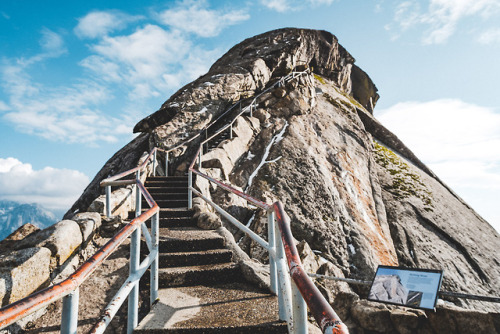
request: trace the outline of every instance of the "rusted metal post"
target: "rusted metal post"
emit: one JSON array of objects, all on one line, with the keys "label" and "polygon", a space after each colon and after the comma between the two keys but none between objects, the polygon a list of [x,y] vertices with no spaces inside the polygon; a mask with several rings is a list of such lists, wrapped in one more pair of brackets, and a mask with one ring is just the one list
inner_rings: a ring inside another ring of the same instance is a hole
[{"label": "rusted metal post", "polygon": [[77,334],[78,313],[79,293],[79,287],[72,292],[63,298],[62,318],[61,325],[61,330],[60,328],[62,334]]},{"label": "rusted metal post", "polygon": [[[131,291],[128,297],[128,313],[127,330],[127,334],[132,334],[135,328],[138,324],[138,306],[139,290],[138,281],[137,281]],[[136,227],[136,230],[132,233],[131,237],[130,250],[130,256],[129,273],[132,277],[136,273],[139,266],[140,244],[140,229]]]},{"label": "rusted metal post", "polygon": [[165,176],[168,176],[169,160],[169,152],[166,152],[165,155]]},{"label": "rusted metal post", "polygon": [[279,280],[280,280],[278,290],[279,315],[279,319],[283,321],[288,321],[287,316],[287,306],[285,303],[286,298],[285,294],[287,294],[286,284],[285,280],[289,280],[288,272],[283,266],[285,254],[284,253],[284,249],[282,241],[280,237],[280,231],[278,225],[274,223],[275,231],[275,241],[277,269]]},{"label": "rusted metal post", "polygon": [[152,217],[151,226],[152,242],[153,246],[151,252],[157,251],[154,262],[152,262],[150,272],[150,306],[158,299],[158,279],[159,257],[158,253],[159,249],[159,212]]},{"label": "rusted metal post", "polygon": [[[132,334],[134,330],[138,323],[138,306],[139,290],[138,284],[135,285],[129,295],[128,300],[127,334]],[[139,266],[140,244],[140,229],[136,228],[131,236],[130,251],[129,275],[135,274]],[[136,186],[136,217],[140,217],[142,209],[141,206],[142,196],[141,191],[139,186]],[[136,179],[137,185],[140,181],[140,171],[137,171],[136,175]]]},{"label": "rusted metal post", "polygon": [[108,185],[105,187],[106,195],[106,215],[108,218],[111,217],[111,198],[110,200],[111,194],[111,187],[112,186]]},{"label": "rusted metal post", "polygon": [[140,216],[142,209],[141,205],[142,203],[142,197],[140,188],[137,185],[140,181],[140,171],[137,171],[136,174],[136,204],[135,216],[138,217]]},{"label": "rusted metal post", "polygon": [[202,144],[199,151],[198,162],[198,168],[200,169],[202,166],[202,160],[203,150],[203,146]]},{"label": "rusted metal post", "polygon": [[307,334],[307,306],[301,294],[294,281],[291,279],[292,301],[293,325],[294,329],[294,333],[299,334]]},{"label": "rusted metal post", "polygon": [[[274,210],[270,210],[268,213],[268,238],[269,248],[274,249],[276,254],[276,242],[275,233]],[[277,274],[276,265],[276,258],[270,256],[270,289],[272,293],[277,294],[278,290]]]},{"label": "rusted metal post", "polygon": [[191,169],[189,169],[188,174],[188,209],[192,209],[192,173]]},{"label": "rusted metal post", "polygon": [[153,161],[153,171],[152,175],[155,176],[156,176],[156,172],[157,160],[157,151],[155,148],[154,152]]}]

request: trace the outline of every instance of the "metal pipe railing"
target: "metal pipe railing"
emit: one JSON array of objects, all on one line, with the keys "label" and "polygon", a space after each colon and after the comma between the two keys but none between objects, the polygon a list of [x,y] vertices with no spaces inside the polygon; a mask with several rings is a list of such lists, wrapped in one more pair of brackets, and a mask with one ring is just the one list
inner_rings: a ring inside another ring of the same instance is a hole
[{"label": "metal pipe railing", "polygon": [[[159,207],[140,180],[141,172],[150,162],[153,157],[153,171],[155,171],[156,160],[156,149],[153,149],[144,162],[137,167],[102,181],[101,185],[106,187],[106,213],[109,217],[112,211],[110,202],[111,185],[136,183],[136,218],[126,225],[88,260],[66,279],[59,283],[34,293],[29,296],[4,307],[0,309],[0,328],[3,328],[32,313],[62,298],[63,302],[61,325],[61,333],[68,334],[76,333],[78,321],[79,286],[132,234],[131,249],[130,275],[125,283],[131,284],[130,289],[126,288],[122,291],[117,293],[118,299],[123,298],[123,291],[128,291],[125,296],[129,296],[128,323],[127,332],[131,334],[137,325],[138,295],[138,281],[151,264],[151,305],[158,297],[158,251]],[[152,219],[151,236],[147,230],[144,233],[150,252],[146,258],[148,263],[139,264],[141,230],[148,219]],[[97,333],[102,333],[113,316],[106,318],[95,326]],[[142,195],[151,208],[142,213],[141,205]],[[121,304],[114,299],[111,304],[111,313],[115,313]],[[132,174],[136,173],[136,180],[118,180],[118,179]]]},{"label": "metal pipe railing", "polygon": [[[230,128],[230,137],[232,140],[232,128],[235,121],[239,117],[245,112],[249,111],[252,117],[252,112],[258,98],[275,88],[284,85],[284,83],[295,79],[309,72],[308,70],[300,72],[293,71],[286,76],[282,77],[270,86],[252,98],[250,105],[242,109],[243,102],[249,100],[250,98],[242,100],[234,104],[225,111],[214,120],[208,124],[196,134],[190,138],[168,149],[164,149],[156,147],[155,149],[165,153],[165,167],[165,175],[168,176],[169,153],[191,142],[195,139],[205,134],[205,139],[201,142],[204,144],[214,138],[227,129]],[[225,116],[237,106],[239,106],[239,113],[233,117],[233,120],[216,131],[208,138],[208,133],[209,129],[217,124],[217,122]]]},{"label": "metal pipe railing", "polygon": [[[198,159],[198,167],[201,168],[203,147],[209,141],[228,128],[232,131],[232,126],[236,119],[249,109],[251,114],[259,96],[254,97],[249,107],[243,109],[240,102],[240,112],[230,123],[222,127],[215,133],[201,142],[198,150],[188,169],[188,206],[192,209],[192,193],[194,192],[203,199],[225,218],[269,252],[271,283],[270,290],[278,295],[280,320],[286,320],[290,333],[307,333],[307,305],[321,329],[323,333],[347,334],[348,330],[303,269],[291,232],[289,219],[283,209],[281,202],[276,202],[272,206],[207,175],[194,168],[196,162]],[[192,172],[214,183],[219,187],[240,197],[266,211],[268,215],[268,243],[259,236],[193,187],[192,180]],[[270,88],[280,85],[301,75],[294,72],[289,76],[282,78]]]},{"label": "metal pipe railing", "polygon": [[274,223],[274,214],[277,222],[274,227],[270,224],[268,230],[274,229],[275,233],[268,233],[268,243],[198,191],[190,183],[190,191],[195,193],[216,209],[220,214],[259,244],[269,252],[271,279],[271,291],[278,294],[280,320],[286,320],[290,333],[307,333],[307,306],[311,312],[323,333],[340,334],[347,334],[348,330],[303,269],[290,228],[289,218],[284,211],[281,202],[276,202],[271,206],[254,198],[195,169],[194,169],[196,157],[189,167],[189,174],[194,173],[214,183],[218,186],[245,199],[251,203],[265,210],[268,214],[268,223]]},{"label": "metal pipe railing", "polygon": [[[98,267],[105,260],[144,222],[159,212],[159,207],[156,205],[139,216],[126,225],[111,239],[90,258],[72,274],[66,279],[61,282],[34,293],[29,296],[4,307],[0,309],[0,328],[3,328],[32,313],[56,301],[73,293]],[[62,333],[74,333],[71,329],[75,320],[71,317],[75,315],[75,307],[63,306],[67,312],[63,314],[62,324],[66,327],[60,329]],[[74,294],[71,298],[64,299],[72,305],[78,299]],[[68,316],[72,320],[67,320]]]}]

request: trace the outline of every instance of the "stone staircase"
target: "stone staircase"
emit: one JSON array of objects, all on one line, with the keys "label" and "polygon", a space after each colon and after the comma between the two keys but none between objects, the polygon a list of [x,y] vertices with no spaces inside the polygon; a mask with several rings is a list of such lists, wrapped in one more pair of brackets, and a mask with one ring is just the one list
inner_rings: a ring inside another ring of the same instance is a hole
[{"label": "stone staircase", "polygon": [[135,332],[140,333],[287,333],[287,327],[285,323],[278,321],[278,312],[277,297],[245,281],[237,263],[232,261],[232,251],[225,248],[225,239],[214,231],[199,229],[193,218],[193,211],[187,209],[187,177],[149,177],[144,184],[161,209],[160,214],[159,301],[154,304],[150,312],[141,322]]}]

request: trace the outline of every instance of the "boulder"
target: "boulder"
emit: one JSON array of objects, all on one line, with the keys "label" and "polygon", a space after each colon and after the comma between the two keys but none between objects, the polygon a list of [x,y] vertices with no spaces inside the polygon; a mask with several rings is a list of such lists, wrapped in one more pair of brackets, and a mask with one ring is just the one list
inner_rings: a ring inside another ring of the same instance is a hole
[{"label": "boulder", "polygon": [[13,232],[7,237],[4,240],[0,241],[0,254],[6,253],[10,253],[13,248],[15,248],[16,244],[21,240],[30,235],[40,230],[37,226],[29,223],[26,223]]},{"label": "boulder", "polygon": [[[113,190],[110,197],[111,213],[114,217],[118,215],[124,219],[127,219],[129,211],[135,211],[135,186],[129,186]],[[106,195],[101,195],[92,202],[88,208],[87,212],[95,212],[99,214],[104,216],[106,213]]]},{"label": "boulder", "polygon": [[227,180],[234,166],[228,154],[224,149],[220,148],[216,148],[202,156],[202,168],[217,168],[221,169],[224,180]]},{"label": "boulder", "polygon": [[200,213],[197,217],[197,226],[200,228],[208,230],[214,230],[219,228],[223,225],[218,215],[214,213],[210,212],[202,212],[204,213]]},{"label": "boulder", "polygon": [[270,290],[270,272],[269,265],[265,265],[253,259],[249,259],[241,262],[240,266],[242,273],[246,280],[259,286],[260,288]]},{"label": "boulder", "polygon": [[82,233],[83,240],[84,242],[88,241],[95,231],[99,229],[101,225],[101,214],[94,212],[82,212],[84,213],[79,213],[75,215],[72,219],[79,225]]},{"label": "boulder", "polygon": [[12,303],[27,296],[35,291],[40,287],[48,283],[50,276],[51,252],[48,248],[42,247],[32,247],[13,251],[9,254],[0,256],[0,297],[2,302],[2,306]]},{"label": "boulder", "polygon": [[102,220],[100,231],[101,236],[110,238],[114,236],[124,225],[125,224],[122,219],[121,216],[112,216],[110,217],[103,217]]},{"label": "boulder", "polygon": [[78,248],[82,242],[82,234],[79,225],[75,222],[71,220],[63,220],[45,229],[32,234],[18,243],[16,247],[17,250],[34,247],[44,247],[50,249],[52,258],[51,271],[57,266],[62,265]]},{"label": "boulder", "polygon": [[391,322],[391,312],[386,306],[382,304],[378,304],[362,300],[355,304],[351,309],[351,315],[356,322],[364,329],[377,332],[384,333],[390,332],[392,327]]}]

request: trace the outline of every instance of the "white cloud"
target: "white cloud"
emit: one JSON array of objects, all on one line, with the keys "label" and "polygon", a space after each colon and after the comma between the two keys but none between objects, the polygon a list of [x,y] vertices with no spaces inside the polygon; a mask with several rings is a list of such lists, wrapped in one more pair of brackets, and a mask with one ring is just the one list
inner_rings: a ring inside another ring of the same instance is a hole
[{"label": "white cloud", "polygon": [[60,35],[50,30],[51,29],[44,28],[42,31],[42,36],[40,40],[40,45],[47,55],[52,55],[53,57],[57,57],[67,51],[64,45],[64,41]]},{"label": "white cloud", "polygon": [[36,203],[52,210],[67,210],[79,196],[89,181],[88,177],[79,171],[66,169],[58,169],[50,167],[46,167],[40,170],[34,170],[30,164],[22,162],[14,158],[11,157],[7,158],[0,158],[0,190],[1,188],[0,199],[17,201],[24,203]]},{"label": "white cloud", "polygon": [[[422,41],[425,44],[440,44],[446,42],[456,31],[459,23],[468,17],[472,17],[484,19],[491,17],[500,11],[500,2],[497,0],[430,0],[426,11],[422,13],[421,6],[421,1],[411,0],[398,4],[395,10],[394,20],[397,26],[395,36],[398,37],[400,33],[417,26],[422,26],[426,27],[423,34]],[[393,26],[389,25],[390,30],[394,30]]]},{"label": "white cloud", "polygon": [[189,38],[178,30],[168,31],[156,25],[148,24],[129,35],[106,37],[90,48],[96,53],[82,61],[81,65],[93,71],[97,77],[129,87],[129,100],[144,99],[164,95],[167,90],[178,88],[184,83],[197,77],[207,71],[210,65],[220,54],[220,50],[207,50],[194,46]]},{"label": "white cloud", "polygon": [[324,5],[328,6],[337,0],[308,0],[304,1],[294,0],[260,0],[260,3],[264,6],[272,10],[282,13],[289,11],[296,11],[306,9],[310,6],[315,7]]},{"label": "white cloud", "polygon": [[93,11],[83,17],[78,19],[78,23],[74,30],[75,34],[81,38],[96,38],[104,36],[112,32],[125,28],[127,24],[141,19],[141,16],[133,16],[117,11]]},{"label": "white cloud", "polygon": [[155,25],[147,25],[143,28],[140,28],[131,35],[112,37],[106,37],[98,44],[93,46],[93,50],[98,54],[112,61],[116,64],[121,64],[126,67],[128,73],[127,77],[132,80],[143,79],[150,79],[156,77],[159,72],[165,72],[167,64],[171,64],[184,57],[192,45],[179,32],[168,32]]},{"label": "white cloud", "polygon": [[188,33],[193,33],[202,37],[210,37],[217,36],[223,29],[227,27],[249,19],[250,15],[242,10],[237,10],[226,12],[219,10],[214,10],[208,9],[207,1],[195,1],[187,0],[174,8],[163,11],[157,15],[161,23]]},{"label": "white cloud", "polygon": [[10,110],[10,107],[4,102],[0,100],[0,112]]},{"label": "white cloud", "polygon": [[20,58],[16,62],[22,66],[29,66],[34,64],[45,60],[51,58],[56,58],[67,53],[67,49],[64,44],[64,41],[61,35],[47,28],[43,28],[41,31],[41,37],[39,41],[39,44],[41,48],[41,52],[31,57],[27,58]]},{"label": "white cloud", "polygon": [[466,103],[456,99],[443,99],[429,102],[412,102],[400,103],[384,110],[377,111],[377,118],[392,131],[425,163],[456,192],[462,197],[500,232],[500,216],[497,211],[497,202],[500,197],[500,113],[489,108]]},{"label": "white cloud", "polygon": [[291,9],[291,6],[287,0],[260,0],[261,4],[270,9],[280,12],[285,12]]},{"label": "white cloud", "polygon": [[500,43],[500,28],[494,28],[483,32],[479,37],[478,40],[481,44],[487,44]]},{"label": "white cloud", "polygon": [[27,73],[28,65],[13,65],[9,63],[5,63],[0,69],[1,84],[9,97],[9,109],[1,116],[7,121],[14,125],[19,131],[39,136],[49,140],[71,143],[79,143],[94,144],[100,141],[113,142],[117,140],[114,129],[122,122],[105,115],[100,112],[97,106],[111,98],[111,94],[106,88],[91,82],[75,84],[68,87],[48,87],[34,82]]}]

